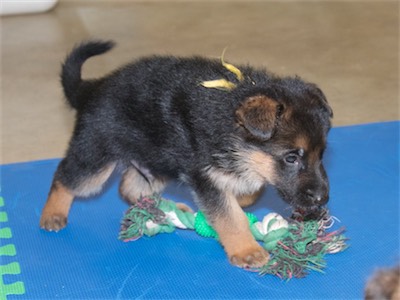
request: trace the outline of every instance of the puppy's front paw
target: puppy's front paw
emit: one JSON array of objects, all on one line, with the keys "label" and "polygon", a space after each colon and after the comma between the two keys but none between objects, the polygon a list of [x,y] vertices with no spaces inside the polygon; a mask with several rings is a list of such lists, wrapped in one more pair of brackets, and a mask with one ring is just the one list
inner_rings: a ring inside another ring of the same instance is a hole
[{"label": "puppy's front paw", "polygon": [[269,253],[259,245],[257,244],[246,248],[244,248],[239,252],[230,255],[230,262],[234,265],[244,268],[259,268],[263,266],[268,262],[269,258]]},{"label": "puppy's front paw", "polygon": [[40,220],[40,227],[45,230],[50,231],[56,231],[56,232],[62,229],[66,226],[67,222],[67,217],[63,215],[59,214],[55,214],[53,215],[42,215],[41,219]]}]

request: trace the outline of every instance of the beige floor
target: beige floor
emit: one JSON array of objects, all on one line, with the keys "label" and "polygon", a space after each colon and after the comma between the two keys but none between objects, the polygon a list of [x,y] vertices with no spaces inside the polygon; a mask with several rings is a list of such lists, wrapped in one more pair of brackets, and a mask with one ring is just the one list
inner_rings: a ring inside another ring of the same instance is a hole
[{"label": "beige floor", "polygon": [[84,77],[100,76],[133,58],[155,53],[162,54],[188,55],[197,54],[213,57],[219,56],[224,47],[229,46],[225,59],[234,62],[264,66],[282,75],[297,74],[320,85],[327,95],[335,113],[334,126],[399,119],[399,1],[393,1],[230,1],[185,2],[181,1],[70,1],[64,0],[50,13],[19,16],[1,17],[1,79],[1,132],[1,163],[6,163],[60,157],[64,153],[73,124],[74,114],[64,103],[58,79],[60,64],[66,53],[75,42],[92,37],[112,39],[118,42],[118,47],[106,55],[88,61],[84,68]]}]

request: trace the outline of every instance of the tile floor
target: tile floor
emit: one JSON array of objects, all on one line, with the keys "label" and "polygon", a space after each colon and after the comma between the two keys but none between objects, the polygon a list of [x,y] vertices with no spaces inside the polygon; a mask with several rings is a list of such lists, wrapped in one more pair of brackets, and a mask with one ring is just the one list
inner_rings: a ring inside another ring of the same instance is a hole
[{"label": "tile floor", "polygon": [[116,40],[118,46],[112,52],[89,61],[84,65],[83,77],[97,77],[135,58],[148,54],[201,55],[217,58],[227,45],[226,59],[235,63],[248,63],[258,66],[264,66],[279,74],[286,75],[297,74],[310,81],[316,82],[324,91],[335,112],[334,125],[337,126],[399,119],[399,1],[391,1],[186,1],[82,1],[62,0],[54,9],[48,13],[1,17],[1,163],[7,163],[58,157],[63,155],[73,126],[74,114],[64,103],[58,79],[61,61],[75,42],[92,37]]}]

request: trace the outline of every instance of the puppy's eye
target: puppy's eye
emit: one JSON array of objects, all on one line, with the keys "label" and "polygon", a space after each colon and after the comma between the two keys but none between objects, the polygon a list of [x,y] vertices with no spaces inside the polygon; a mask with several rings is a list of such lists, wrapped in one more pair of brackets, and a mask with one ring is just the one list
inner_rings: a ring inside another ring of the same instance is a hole
[{"label": "puppy's eye", "polygon": [[291,154],[285,157],[285,162],[289,164],[297,164],[299,163],[299,159],[297,155]]}]

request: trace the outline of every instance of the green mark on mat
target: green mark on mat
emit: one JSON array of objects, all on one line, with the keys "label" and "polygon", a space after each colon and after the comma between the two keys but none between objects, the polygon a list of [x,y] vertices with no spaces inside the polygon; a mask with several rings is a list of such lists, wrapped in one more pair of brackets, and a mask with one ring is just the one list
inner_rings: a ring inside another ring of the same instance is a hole
[{"label": "green mark on mat", "polygon": [[[16,261],[3,265],[2,264],[2,257],[13,257],[17,254],[15,245],[9,242],[12,237],[12,232],[10,227],[6,227],[4,228],[0,228],[0,239],[6,239],[4,240],[0,240],[0,249],[0,300],[6,300],[8,295],[21,295],[25,294],[25,287],[23,281],[18,281],[11,283],[4,284],[3,275],[17,275],[21,273],[20,264]],[[8,216],[6,212],[0,212],[0,222],[4,223],[8,222]],[[0,208],[5,206],[4,199],[0,196]],[[3,245],[5,242],[9,244]]]}]

